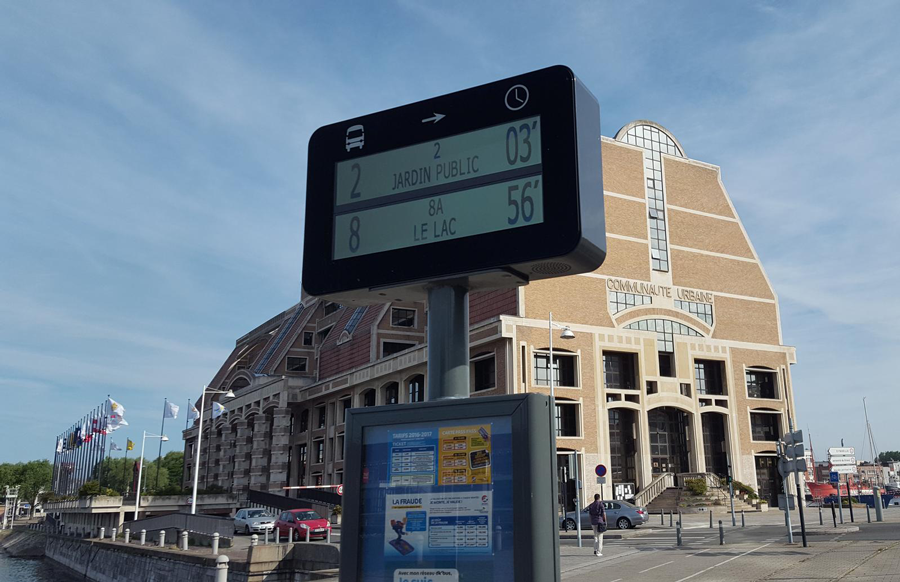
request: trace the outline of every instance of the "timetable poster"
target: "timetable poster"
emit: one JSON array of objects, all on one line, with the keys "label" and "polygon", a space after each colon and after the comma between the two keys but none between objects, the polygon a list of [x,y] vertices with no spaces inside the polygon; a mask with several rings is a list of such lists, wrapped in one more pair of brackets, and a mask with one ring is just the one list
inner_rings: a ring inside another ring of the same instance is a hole
[{"label": "timetable poster", "polygon": [[362,506],[363,539],[361,580],[382,582],[430,577],[435,580],[507,581],[513,579],[511,427],[508,417],[410,424],[400,427],[367,428],[364,440],[364,467],[368,472],[368,481],[364,484]]}]

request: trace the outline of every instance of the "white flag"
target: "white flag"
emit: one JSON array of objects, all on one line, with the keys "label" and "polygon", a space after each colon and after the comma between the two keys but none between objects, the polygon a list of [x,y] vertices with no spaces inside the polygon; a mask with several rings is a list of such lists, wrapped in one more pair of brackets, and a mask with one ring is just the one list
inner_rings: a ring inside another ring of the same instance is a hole
[{"label": "white flag", "polygon": [[110,417],[108,421],[106,430],[109,433],[113,432],[124,426],[128,426],[128,422],[123,418],[118,417],[116,418]]},{"label": "white flag", "polygon": [[110,412],[109,414],[110,418],[116,417],[123,418],[125,413],[125,408],[114,400],[109,397],[109,408]]},{"label": "white flag", "polygon": [[121,451],[121,449],[114,441],[110,441],[111,443],[111,451]]},{"label": "white flag", "polygon": [[164,414],[164,418],[176,419],[179,409],[177,405],[172,402],[166,402]]},{"label": "white flag", "polygon": [[58,440],[56,450],[57,453],[61,453],[63,449],[63,442],[61,438],[58,438]]},{"label": "white flag", "polygon": [[198,419],[200,415],[198,410],[195,405],[191,405],[191,409],[189,413],[189,420],[194,420]]},{"label": "white flag", "polygon": [[217,402],[212,402],[212,417],[213,419],[217,418],[228,410],[221,404]]}]

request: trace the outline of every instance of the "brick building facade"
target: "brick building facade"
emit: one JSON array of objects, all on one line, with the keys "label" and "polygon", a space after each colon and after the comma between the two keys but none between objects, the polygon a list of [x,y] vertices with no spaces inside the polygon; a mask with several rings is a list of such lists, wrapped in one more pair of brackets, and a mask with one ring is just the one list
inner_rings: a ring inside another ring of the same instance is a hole
[{"label": "brick building facade", "polygon": [[[763,499],[773,499],[781,483],[775,468],[775,441],[786,429],[794,409],[790,370],[796,350],[782,344],[778,300],[722,183],[719,168],[687,158],[677,140],[656,123],[638,120],[602,143],[608,258],[597,272],[535,282],[519,289],[474,293],[470,295],[471,396],[548,391],[550,372],[556,379],[560,476],[571,491],[569,463],[574,451],[585,475],[599,462],[609,466],[612,485],[630,484],[639,492],[666,474],[727,473],[759,490]],[[304,295],[300,302],[242,337],[209,385],[214,389],[235,391],[236,398],[225,403],[228,412],[205,426],[200,461],[200,487],[216,484],[231,490],[257,489],[280,492],[287,485],[335,485],[343,482],[344,414],[347,408],[419,401],[426,396],[426,304],[394,303],[353,309]],[[552,311],[554,321],[572,329],[575,339],[554,341],[554,363],[549,367],[548,317]],[[192,479],[197,427],[185,431],[185,481]],[[587,482],[590,495],[600,486]]]}]

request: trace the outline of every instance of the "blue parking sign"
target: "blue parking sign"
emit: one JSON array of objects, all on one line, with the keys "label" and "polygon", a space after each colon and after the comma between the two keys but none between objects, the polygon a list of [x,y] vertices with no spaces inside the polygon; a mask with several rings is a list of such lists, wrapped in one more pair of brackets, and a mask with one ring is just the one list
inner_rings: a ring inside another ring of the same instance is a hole
[{"label": "blue parking sign", "polygon": [[829,479],[831,483],[838,483],[839,481],[839,473],[837,472],[832,471],[831,473],[830,471],[830,479]]}]

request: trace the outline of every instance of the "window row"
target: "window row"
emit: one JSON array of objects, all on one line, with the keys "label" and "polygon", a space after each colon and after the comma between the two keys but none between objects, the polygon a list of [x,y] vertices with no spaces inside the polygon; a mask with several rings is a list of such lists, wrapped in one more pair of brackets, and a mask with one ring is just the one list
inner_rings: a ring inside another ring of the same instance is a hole
[{"label": "window row", "polygon": [[689,313],[705,322],[712,327],[713,324],[713,308],[712,304],[677,300],[675,300],[674,303],[675,308]]},{"label": "window row", "polygon": [[648,295],[637,294],[621,292],[610,292],[608,296],[611,314],[616,314],[629,308],[637,306],[652,304],[652,297]]}]

